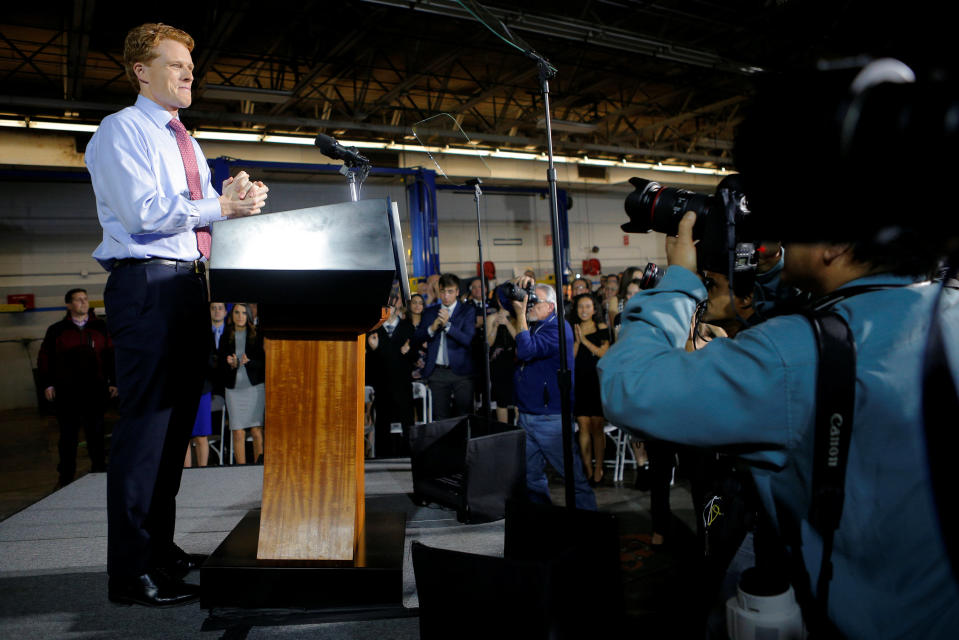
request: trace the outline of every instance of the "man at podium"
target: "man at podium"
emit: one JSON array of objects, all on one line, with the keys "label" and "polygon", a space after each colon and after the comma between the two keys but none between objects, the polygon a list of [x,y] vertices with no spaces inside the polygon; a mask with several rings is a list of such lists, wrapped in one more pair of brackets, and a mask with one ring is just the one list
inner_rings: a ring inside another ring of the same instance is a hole
[{"label": "man at podium", "polygon": [[104,240],[92,254],[110,274],[104,293],[108,321],[114,337],[121,416],[113,431],[107,486],[109,599],[117,603],[162,606],[184,604],[198,598],[198,588],[181,581],[188,571],[197,568],[198,561],[174,544],[175,499],[180,483],[183,456],[196,414],[208,352],[209,326],[205,261],[209,256],[211,221],[259,213],[269,190],[260,182],[252,183],[244,172],[224,182],[222,196],[210,185],[211,174],[198,145],[180,121],[178,111],[192,104],[193,38],[172,26],[148,23],[132,29],[125,39],[124,62],[127,76],[139,93],[135,104],[105,118],[87,146],[85,158],[92,180]]}]

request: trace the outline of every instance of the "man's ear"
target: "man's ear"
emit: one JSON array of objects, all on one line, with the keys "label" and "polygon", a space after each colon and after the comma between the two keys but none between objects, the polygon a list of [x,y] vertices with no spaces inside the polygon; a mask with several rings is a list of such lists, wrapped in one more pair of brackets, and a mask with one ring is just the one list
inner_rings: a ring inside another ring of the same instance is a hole
[{"label": "man's ear", "polygon": [[850,254],[851,256],[852,245],[847,243],[845,244],[833,244],[827,245],[823,248],[822,257],[823,263],[828,266],[834,263],[838,259],[845,255]]},{"label": "man's ear", "polygon": [[135,62],[133,66],[133,70],[140,83],[145,84],[149,84],[148,80],[146,79],[145,66],[142,62]]}]

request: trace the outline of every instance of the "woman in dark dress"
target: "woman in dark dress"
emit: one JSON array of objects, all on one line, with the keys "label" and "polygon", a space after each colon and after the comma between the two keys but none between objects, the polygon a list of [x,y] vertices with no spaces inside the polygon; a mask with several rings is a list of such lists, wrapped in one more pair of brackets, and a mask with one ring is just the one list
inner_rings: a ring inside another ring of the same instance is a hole
[{"label": "woman in dark dress", "polygon": [[608,327],[599,320],[593,296],[582,294],[573,299],[575,314],[572,319],[574,327],[574,339],[573,352],[575,360],[574,393],[575,406],[574,411],[579,427],[579,442],[583,461],[587,476],[593,484],[598,484],[604,476],[603,461],[605,448],[604,419],[603,415],[598,374],[596,366],[599,359],[606,353],[610,344]]},{"label": "woman in dark dress", "polygon": [[491,391],[491,400],[496,403],[496,420],[505,423],[509,422],[509,409],[514,407],[514,397],[513,376],[515,368],[516,343],[515,338],[517,331],[514,321],[505,309],[500,308],[496,313],[487,316],[487,327],[485,332],[489,344]]},{"label": "woman in dark dress", "polygon": [[[412,327],[414,334],[420,323],[425,306],[425,300],[423,296],[418,293],[412,295],[404,322],[409,323]],[[422,377],[422,371],[425,367],[426,347],[425,341],[411,341],[411,349],[413,353],[412,360],[412,371],[411,376],[413,380],[420,380]]]},{"label": "woman in dark dress", "polygon": [[[414,353],[412,345],[413,328],[411,323],[402,321],[394,306],[387,320],[381,327],[367,335],[366,367],[367,379],[375,392],[374,406],[376,410],[375,431],[375,451],[378,458],[407,455],[409,429],[413,422],[413,407],[411,375]],[[402,425],[402,435],[391,435],[391,426],[394,422]]]}]

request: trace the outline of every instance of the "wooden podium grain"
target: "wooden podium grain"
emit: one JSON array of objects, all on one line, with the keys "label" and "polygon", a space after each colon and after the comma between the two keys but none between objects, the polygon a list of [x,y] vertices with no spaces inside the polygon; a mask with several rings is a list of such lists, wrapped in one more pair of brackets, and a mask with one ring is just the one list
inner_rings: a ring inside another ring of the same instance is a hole
[{"label": "wooden podium grain", "polygon": [[266,358],[266,410],[270,432],[266,439],[263,493],[257,559],[261,563],[332,564],[353,564],[364,522],[364,434],[363,430],[364,372],[364,335],[334,334],[305,339],[266,338],[265,342]]}]

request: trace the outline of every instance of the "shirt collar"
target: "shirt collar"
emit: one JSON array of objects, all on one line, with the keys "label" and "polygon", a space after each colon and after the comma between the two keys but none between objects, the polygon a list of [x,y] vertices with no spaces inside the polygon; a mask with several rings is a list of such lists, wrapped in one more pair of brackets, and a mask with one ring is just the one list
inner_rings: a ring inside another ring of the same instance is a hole
[{"label": "shirt collar", "polygon": [[134,106],[139,109],[146,115],[161,129],[166,129],[169,123],[173,118],[172,114],[154,101],[140,94],[138,95]]},{"label": "shirt collar", "polygon": [[910,276],[896,275],[886,273],[884,274],[874,274],[855,279],[838,287],[835,291],[840,291],[847,288],[863,286],[905,286],[927,280],[927,278]]}]

